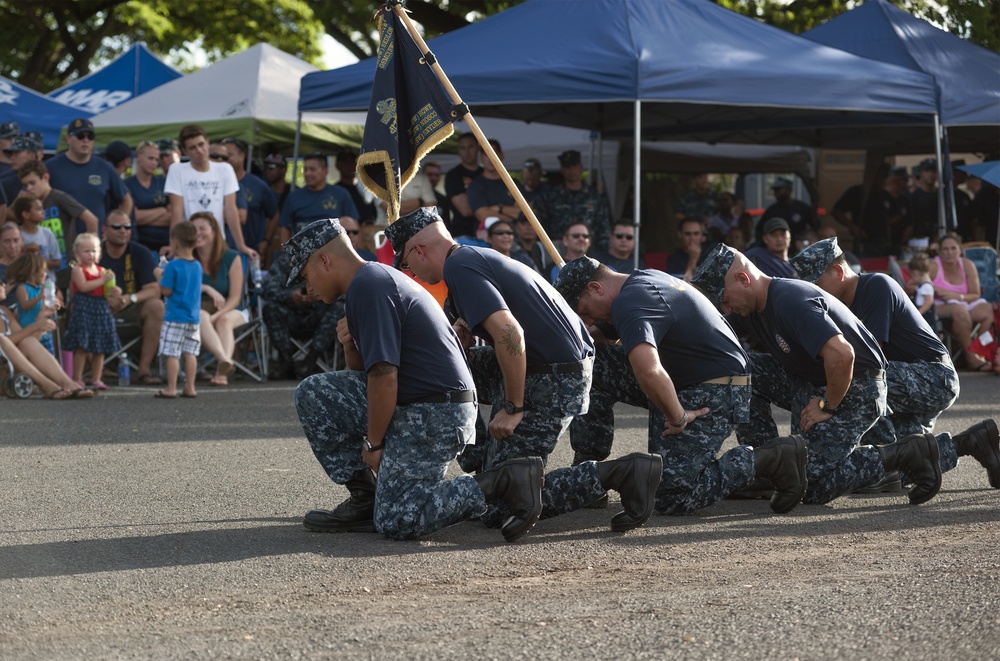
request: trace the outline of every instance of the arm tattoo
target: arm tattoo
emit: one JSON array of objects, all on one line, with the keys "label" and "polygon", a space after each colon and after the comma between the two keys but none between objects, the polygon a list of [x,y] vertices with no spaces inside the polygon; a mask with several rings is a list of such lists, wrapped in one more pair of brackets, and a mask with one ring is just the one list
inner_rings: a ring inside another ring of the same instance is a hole
[{"label": "arm tattoo", "polygon": [[501,342],[506,348],[509,354],[514,355],[524,354],[525,349],[522,336],[520,330],[513,325],[509,324],[502,331]]},{"label": "arm tattoo", "polygon": [[384,376],[395,372],[399,369],[397,367],[386,362],[378,362],[368,370],[368,375],[375,377]]}]

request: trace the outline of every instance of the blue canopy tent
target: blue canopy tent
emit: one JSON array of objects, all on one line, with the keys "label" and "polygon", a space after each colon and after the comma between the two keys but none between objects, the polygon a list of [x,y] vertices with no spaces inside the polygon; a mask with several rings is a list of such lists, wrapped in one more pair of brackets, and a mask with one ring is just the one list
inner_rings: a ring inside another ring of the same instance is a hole
[{"label": "blue canopy tent", "polygon": [[93,113],[67,106],[0,76],[0,122],[17,121],[22,132],[30,130],[39,131],[43,134],[45,151],[53,151],[57,150],[61,129],[74,119],[80,117],[90,117]]},{"label": "blue canopy tent", "polygon": [[[931,144],[935,101],[931,79],[926,75],[821,46],[701,0],[530,0],[481,21],[431,40],[428,45],[474,116],[491,116],[585,128],[609,135],[632,135],[635,145],[645,138],[764,144],[834,145],[840,147],[877,141],[893,144],[897,128],[919,127]],[[299,112],[367,109],[375,67],[374,57],[350,66],[304,76],[301,84]],[[638,220],[640,196],[636,189],[634,217]],[[633,169],[639,173],[638,149]]]},{"label": "blue canopy tent", "polygon": [[149,50],[141,41],[101,69],[79,79],[52,92],[48,96],[53,99],[93,114],[103,112],[128,100],[166,83],[181,77],[181,73],[165,63]]}]

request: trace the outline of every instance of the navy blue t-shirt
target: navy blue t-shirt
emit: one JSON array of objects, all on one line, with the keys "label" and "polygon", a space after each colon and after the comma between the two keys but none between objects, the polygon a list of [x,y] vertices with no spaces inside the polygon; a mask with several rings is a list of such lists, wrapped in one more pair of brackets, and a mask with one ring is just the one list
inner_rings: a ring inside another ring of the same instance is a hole
[{"label": "navy blue t-shirt", "polygon": [[[135,176],[130,177],[124,180],[124,185],[133,198],[134,209],[146,210],[169,206],[169,197],[164,193],[165,176],[153,174],[149,188],[143,187]],[[169,234],[170,228],[166,226],[140,226],[136,225],[134,234],[140,243],[152,249],[158,249],[169,244]]]},{"label": "navy blue t-shirt", "polygon": [[[77,164],[62,153],[45,162],[50,176],[50,183],[53,188],[66,192],[82,204],[97,217],[99,231],[103,233],[103,227],[109,207],[116,208],[128,193],[124,183],[115,169],[108,161],[93,157],[85,164]],[[82,221],[77,220],[76,233],[86,231]]]},{"label": "navy blue t-shirt", "polygon": [[[493,207],[497,205],[509,206],[517,204],[502,179],[489,179],[482,175],[472,180],[468,187],[467,193],[470,206],[474,216],[477,209],[483,207]],[[517,188],[523,192],[523,188],[519,182],[515,182]]]},{"label": "navy blue t-shirt", "polygon": [[866,273],[860,275],[855,297],[850,308],[875,338],[882,343],[883,352],[888,360],[906,362],[929,361],[947,353],[946,348],[897,282],[883,273]]},{"label": "navy blue t-shirt", "polygon": [[523,328],[527,365],[580,362],[594,354],[594,345],[587,329],[578,315],[570,309],[560,294],[539,274],[524,264],[506,257],[491,248],[463,246],[452,253],[445,262],[443,273],[450,297],[459,315],[476,335],[490,341],[494,340],[480,324],[498,310],[508,310]]},{"label": "navy blue t-shirt", "polygon": [[346,294],[346,315],[349,328],[367,370],[379,362],[385,362],[398,367],[397,403],[407,403],[431,394],[460,390],[474,390],[474,382],[461,345],[443,311],[432,296],[413,280],[384,264],[368,262],[353,278]]},{"label": "navy blue t-shirt", "polygon": [[22,189],[22,184],[16,171],[9,170],[0,175],[0,203],[7,204],[12,204]]},{"label": "navy blue t-shirt", "polygon": [[795,269],[789,262],[778,257],[762,246],[756,246],[746,251],[745,256],[764,273],[768,276],[792,279],[796,279],[797,275]]},{"label": "navy blue t-shirt", "polygon": [[283,206],[279,222],[279,226],[287,228],[294,234],[303,226],[315,220],[338,217],[345,215],[357,219],[359,214],[356,207],[348,192],[341,187],[328,184],[320,191],[314,191],[308,188],[298,188],[289,194]]},{"label": "navy blue t-shirt", "polygon": [[239,180],[239,185],[247,204],[247,220],[243,227],[244,240],[247,245],[254,248],[265,239],[266,221],[278,212],[277,201],[269,185],[259,177],[247,172],[244,177]]},{"label": "navy blue t-shirt", "polygon": [[112,270],[116,277],[116,285],[122,289],[123,294],[127,296],[136,293],[144,286],[155,281],[154,270],[157,264],[157,260],[153,253],[147,247],[135,242],[130,242],[122,256],[116,259],[110,257],[106,249],[106,245],[102,245],[101,258],[98,265]]},{"label": "navy blue t-shirt", "polygon": [[633,272],[625,282],[611,308],[612,321],[626,353],[643,342],[657,347],[661,362],[678,389],[719,377],[749,374],[748,358],[729,324],[704,295],[682,280],[655,270],[639,270]]},{"label": "navy blue t-shirt", "polygon": [[823,362],[819,357],[820,350],[834,335],[841,334],[855,351],[854,374],[870,370],[886,368],[886,360],[875,339],[858,318],[842,303],[813,284],[794,280],[776,278],[771,281],[764,310],[743,318],[744,324],[757,339],[781,362],[788,372],[807,380],[815,385],[825,385],[826,377]]}]

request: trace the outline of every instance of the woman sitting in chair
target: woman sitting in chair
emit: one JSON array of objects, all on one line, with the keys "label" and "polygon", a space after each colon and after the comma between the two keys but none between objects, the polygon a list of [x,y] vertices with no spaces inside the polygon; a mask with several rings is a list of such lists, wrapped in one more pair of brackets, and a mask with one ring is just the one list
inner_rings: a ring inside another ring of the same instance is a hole
[{"label": "woman sitting in chair", "polygon": [[200,328],[202,347],[213,355],[217,361],[216,372],[209,383],[215,386],[228,386],[228,377],[234,370],[232,359],[235,347],[235,329],[248,321],[247,312],[241,307],[244,287],[244,271],[242,259],[236,250],[228,249],[223,239],[220,226],[212,214],[207,212],[197,212],[190,217],[197,230],[196,256],[203,268],[202,305]]},{"label": "woman sitting in chair", "polygon": [[939,253],[929,265],[929,275],[935,290],[935,308],[938,318],[951,319],[950,334],[963,350],[967,369],[975,371],[991,371],[992,367],[989,362],[969,349],[972,339],[971,335],[974,325],[983,323],[994,318],[991,304],[981,297],[979,275],[973,263],[962,255],[961,237],[953,232],[948,232],[939,240]]}]

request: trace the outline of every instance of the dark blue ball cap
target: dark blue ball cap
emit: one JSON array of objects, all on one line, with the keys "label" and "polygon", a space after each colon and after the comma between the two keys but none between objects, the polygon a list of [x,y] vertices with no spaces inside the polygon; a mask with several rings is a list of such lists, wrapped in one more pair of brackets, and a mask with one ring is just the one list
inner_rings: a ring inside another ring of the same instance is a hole
[{"label": "dark blue ball cap", "polygon": [[290,268],[290,274],[285,285],[289,287],[302,283],[301,271],[312,254],[340,235],[344,230],[338,218],[328,218],[312,222],[302,228],[282,246],[288,257]]}]

